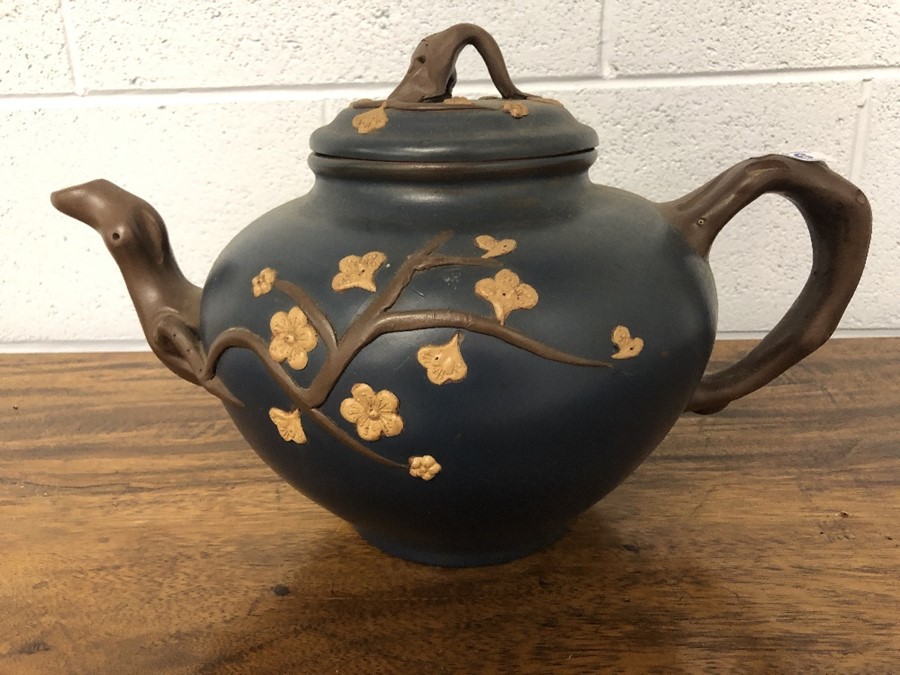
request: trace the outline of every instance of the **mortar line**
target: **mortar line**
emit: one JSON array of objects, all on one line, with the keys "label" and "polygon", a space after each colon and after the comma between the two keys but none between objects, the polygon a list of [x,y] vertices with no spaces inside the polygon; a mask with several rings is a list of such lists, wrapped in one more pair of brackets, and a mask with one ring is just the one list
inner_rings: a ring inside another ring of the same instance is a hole
[{"label": "mortar line", "polygon": [[869,136],[873,84],[872,79],[864,79],[861,84],[860,91],[861,100],[858,105],[858,112],[856,120],[850,171],[850,180],[858,184],[862,177],[865,166],[865,157]]},{"label": "mortar line", "polygon": [[672,86],[684,81],[692,83],[702,80],[716,83],[766,83],[816,81],[843,81],[900,76],[900,66],[890,65],[866,65],[864,66],[832,66],[803,68],[759,69],[662,73],[619,74],[615,79],[614,83],[623,83],[627,86]]},{"label": "mortar line", "polygon": [[613,75],[611,64],[610,50],[608,42],[611,29],[610,23],[611,21],[610,16],[609,5],[614,0],[602,0],[600,20],[599,60],[600,72],[602,79],[611,79]]},{"label": "mortar line", "polygon": [[81,69],[80,54],[75,38],[73,20],[69,4],[69,0],[60,0],[59,5],[60,14],[63,26],[63,30],[66,43],[66,50],[72,79],[73,91],[76,96],[84,96],[85,90]]},{"label": "mortar line", "polygon": [[[122,89],[84,91],[77,49],[72,40],[66,39],[72,50],[70,59],[74,60],[73,74],[78,73],[78,86],[82,93],[12,94],[0,96],[0,110],[83,107],[161,105],[188,103],[258,102],[289,101],[316,101],[329,98],[379,98],[385,96],[394,85],[389,83],[326,83],[261,86],[232,86],[197,88]],[[883,78],[900,78],[900,66],[800,69],[618,76],[607,80],[600,76],[517,77],[515,81],[524,88],[562,92],[592,89],[600,91],[673,87],[701,87],[739,85],[854,81]],[[491,87],[491,82],[487,78],[463,83],[474,88]]]}]

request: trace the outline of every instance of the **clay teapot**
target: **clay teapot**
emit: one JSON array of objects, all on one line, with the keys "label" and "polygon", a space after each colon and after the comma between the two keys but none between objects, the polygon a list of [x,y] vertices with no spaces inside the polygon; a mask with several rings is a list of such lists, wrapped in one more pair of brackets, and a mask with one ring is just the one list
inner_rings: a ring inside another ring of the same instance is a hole
[{"label": "clay teapot", "polygon": [[[415,49],[407,75],[386,99],[357,101],[312,135],[309,162],[316,180],[310,193],[272,210],[248,226],[220,253],[202,290],[186,280],[175,261],[162,217],[149,203],[102,179],[53,193],[55,208],[96,228],[119,265],[152,351],[174,372],[219,397],[240,431],[267,464],[302,493],[355,526],[362,537],[386,552],[424,563],[451,566],[491,565],[523,556],[554,542],[574,519],[622,482],[653,450],[684,411],[711,413],[768,383],[828,340],[860,280],[870,239],[871,212],[864,194],[821,162],[773,154],[743,161],[684,197],[662,204],[588,180],[599,138],[556,101],[525,93],[513,85],[496,41],[475,25],[461,24],[426,38]],[[707,255],[718,232],[738,211],[764,193],[780,194],[795,204],[808,224],[813,246],[813,270],[797,300],[773,330],[743,359],[719,372],[704,374],[715,338],[716,297]],[[467,44],[479,51],[501,96],[474,100],[453,96],[456,57]]]}]

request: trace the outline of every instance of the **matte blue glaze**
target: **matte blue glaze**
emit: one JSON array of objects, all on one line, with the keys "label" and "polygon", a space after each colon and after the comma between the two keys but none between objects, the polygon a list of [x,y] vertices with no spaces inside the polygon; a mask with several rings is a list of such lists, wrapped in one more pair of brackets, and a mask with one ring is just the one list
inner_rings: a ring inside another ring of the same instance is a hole
[{"label": "matte blue glaze", "polygon": [[388,108],[385,113],[390,121],[378,133],[358,134],[352,125],[352,119],[367,109],[350,107],[340,112],[331,123],[315,131],[310,138],[311,149],[317,154],[335,157],[400,161],[491,161],[556,156],[597,148],[598,136],[593,129],[579,122],[563,106],[529,100],[521,103],[529,110],[526,116],[515,118],[499,110],[506,100],[481,100],[473,103],[489,109],[445,106],[439,111],[403,110]]},{"label": "matte blue glaze", "polygon": [[[330,287],[341,257],[378,250],[388,257],[374,278],[380,289],[403,260],[439,231],[451,229],[455,235],[439,252],[460,255],[481,255],[473,239],[482,234],[517,240],[518,248],[498,260],[539,292],[535,308],[511,312],[506,325],[572,355],[609,360],[610,368],[579,367],[547,360],[492,337],[466,332],[461,349],[469,371],[464,381],[435,386],[415,357],[420,346],[446,342],[457,330],[440,328],[383,335],[361,351],[340,378],[321,410],[353,436],[356,428],[340,416],[339,405],[358,381],[396,393],[405,425],[402,434],[367,444],[373,451],[403,464],[411,455],[434,455],[443,471],[427,482],[359,455],[304,417],[307,445],[283,441],[267,413],[272,406],[288,410],[293,406],[249,351],[231,348],[220,360],[218,374],[246,407],[226,406],[236,424],[267,464],[305,495],[352,524],[378,548],[414,561],[451,566],[494,564],[525,555],[552,542],[579,515],[624,480],[657,445],[683,411],[706,366],[714,339],[715,296],[709,267],[647,200],[630,193],[590,184],[586,172],[595,155],[589,151],[575,156],[497,163],[489,170],[473,164],[471,171],[425,169],[413,175],[383,163],[310,158],[318,179],[310,194],[266,213],[235,238],[215,262],[204,290],[201,329],[207,347],[222,330],[240,325],[269,340],[269,317],[294,303],[276,290],[255,299],[250,280],[265,266],[305,289],[328,315],[339,337],[374,294],[359,288],[337,293]],[[491,306],[473,292],[477,280],[493,276],[499,268],[441,267],[417,273],[394,309],[455,309],[493,317]],[[621,323],[646,342],[641,355],[629,360],[612,360],[611,330]],[[322,364],[326,350],[320,342],[303,371],[288,370],[300,386],[307,386]]]}]

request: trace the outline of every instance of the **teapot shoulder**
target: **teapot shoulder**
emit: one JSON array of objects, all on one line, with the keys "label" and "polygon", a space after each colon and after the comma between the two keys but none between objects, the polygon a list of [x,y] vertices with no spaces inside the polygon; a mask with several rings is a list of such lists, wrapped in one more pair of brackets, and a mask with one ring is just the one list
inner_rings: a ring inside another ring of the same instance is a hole
[{"label": "teapot shoulder", "polygon": [[[390,215],[373,215],[368,226],[341,222],[314,201],[302,197],[270,211],[247,227],[226,247],[212,268],[204,290],[202,315],[205,335],[221,332],[239,317],[267,326],[251,307],[269,306],[271,299],[254,297],[254,281],[263,270],[274,270],[280,278],[301,286],[326,307],[338,331],[347,326],[359,309],[354,300],[364,302],[372,290],[356,287],[335,289],[335,280],[346,265],[373,265],[372,284],[386,281],[399,264],[437,233],[449,232],[438,252],[468,259],[486,258],[485,264],[447,265],[417,274],[417,288],[442,304],[462,303],[460,308],[473,311],[491,310],[485,300],[471,291],[479,281],[507,268],[536,289],[540,296],[553,299],[555,314],[574,316],[605,307],[618,312],[668,314],[659,304],[677,308],[689,315],[715,315],[715,293],[708,263],[692,250],[649,200],[623,190],[591,185],[578,203],[551,218],[536,222],[504,221],[500,213],[481,218],[468,214],[454,222],[426,224],[418,231],[393,226]],[[545,330],[542,312],[520,312],[516,319],[539,331]],[[400,304],[416,304],[415,296],[406,292]]]}]

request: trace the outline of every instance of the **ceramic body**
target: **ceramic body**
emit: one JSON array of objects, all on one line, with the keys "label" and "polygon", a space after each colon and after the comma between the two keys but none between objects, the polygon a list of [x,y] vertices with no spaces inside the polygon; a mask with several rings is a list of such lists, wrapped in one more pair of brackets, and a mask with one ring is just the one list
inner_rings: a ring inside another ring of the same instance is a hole
[{"label": "ceramic body", "polygon": [[[388,552],[423,563],[456,566],[498,563],[528,554],[555,540],[572,520],[619,484],[652,451],[684,410],[712,413],[769,382],[823,344],[835,329],[862,275],[871,233],[871,210],[859,189],[807,154],[762,156],[739,163],[684,197],[661,204],[587,180],[599,138],[556,101],[522,92],[511,81],[497,43],[480,27],[463,23],[421,40],[401,83],[384,101],[358,100],[310,138],[315,185],[309,194],[277,208],[250,225],[220,254],[202,291],[179,272],[162,217],[144,200],[103,179],[57,191],[50,197],[57,209],[97,229],[121,269],[150,347],[168,368],[220,398],[243,435],[269,465],[297,489],[355,526],[364,538]],[[784,196],[796,205],[810,229],[813,269],[798,299],[768,335],[738,362],[714,373],[703,374],[714,342],[715,293],[706,257],[719,231],[746,205],[767,192]],[[467,44],[478,49],[501,96],[475,101],[453,95],[456,57]]]},{"label": "ceramic body", "polygon": [[[342,418],[340,407],[357,382],[393,392],[399,401],[403,432],[368,444],[379,454],[404,464],[411,455],[433,454],[443,469],[433,480],[423,481],[358,455],[316,425],[304,421],[308,444],[283,439],[269,417],[271,407],[290,411],[293,404],[250,350],[225,351],[216,372],[245,407],[227,406],[234,422],[263,459],[298,490],[355,526],[372,544],[405,558],[441,565],[473,565],[499,562],[523,555],[555,539],[576,516],[614,488],[652,451],[684,409],[703,372],[714,340],[715,298],[708,265],[644,198],[591,184],[586,173],[594,152],[575,158],[522,162],[532,177],[447,178],[438,172],[430,179],[379,176],[377,168],[354,177],[335,162],[314,157],[310,164],[319,175],[310,194],[276,209],[254,222],[226,248],[212,269],[203,294],[201,332],[207,347],[224,331],[237,325],[268,338],[273,314],[291,309],[292,300],[276,290],[254,298],[250,281],[262,268],[271,268],[312,295],[341,337],[376,294],[360,287],[337,292],[331,287],[341,258],[380,250],[387,260],[374,276],[377,287],[385,285],[402,262],[439,231],[454,232],[438,252],[466,256],[483,254],[474,241],[480,234],[516,241],[515,250],[498,257],[496,267],[460,265],[418,271],[390,311],[458,310],[491,319],[493,307],[475,292],[477,282],[507,268],[534,288],[540,297],[534,308],[511,311],[504,325],[567,353],[605,361],[609,366],[588,367],[555,362],[488,335],[465,332],[460,350],[468,369],[463,379],[435,385],[415,356],[423,345],[447,343],[458,329],[441,327],[384,334],[362,349],[342,373],[320,409],[352,435],[355,425]],[[617,361],[610,333],[620,324],[644,340],[644,349],[635,357]],[[318,343],[302,371],[283,366],[300,387],[309,387],[328,351]]]}]

